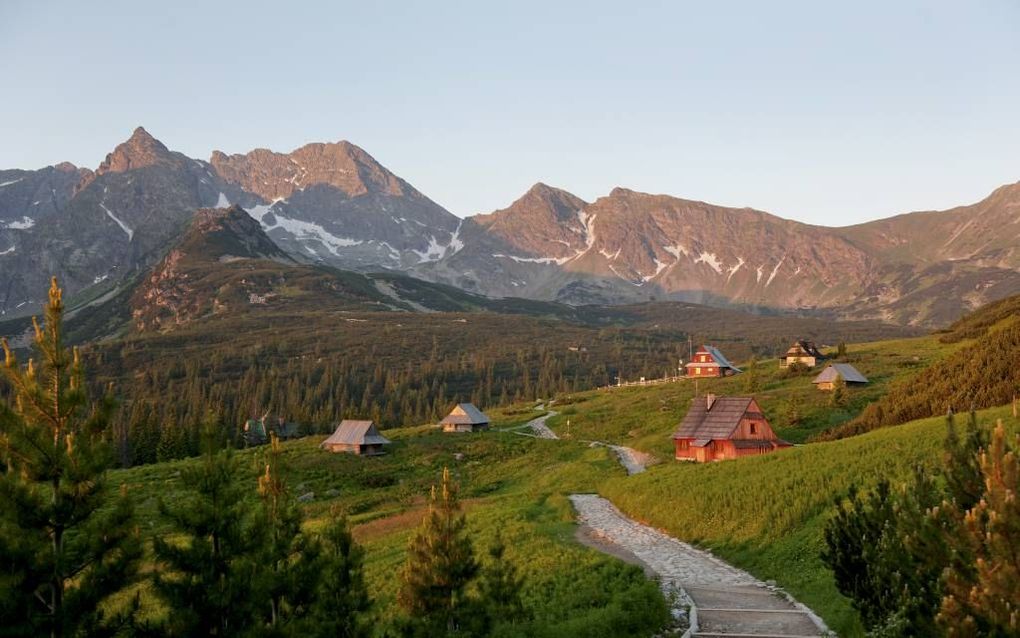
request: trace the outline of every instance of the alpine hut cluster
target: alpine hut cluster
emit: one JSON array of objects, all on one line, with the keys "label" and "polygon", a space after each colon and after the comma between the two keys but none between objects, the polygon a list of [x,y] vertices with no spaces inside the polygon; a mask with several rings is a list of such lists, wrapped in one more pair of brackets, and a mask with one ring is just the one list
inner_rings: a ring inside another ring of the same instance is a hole
[{"label": "alpine hut cluster", "polygon": [[716,347],[703,344],[694,355],[692,361],[685,365],[687,376],[706,377],[716,377],[729,376],[741,372],[741,370],[732,365]]},{"label": "alpine hut cluster", "polygon": [[383,446],[391,444],[389,440],[382,436],[372,421],[368,420],[343,420],[331,436],[326,439],[321,443],[320,447],[334,453],[343,452],[368,456],[384,454]]},{"label": "alpine hut cluster", "polygon": [[690,409],[673,436],[675,447],[675,459],[704,462],[738,458],[745,456],[766,454],[792,445],[777,436],[769,424],[755,399],[751,397],[718,397],[710,393],[705,398],[695,398]]},{"label": "alpine hut cluster", "polygon": [[440,423],[443,432],[449,433],[472,432],[487,430],[490,422],[487,416],[471,403],[459,403],[453,409]]}]

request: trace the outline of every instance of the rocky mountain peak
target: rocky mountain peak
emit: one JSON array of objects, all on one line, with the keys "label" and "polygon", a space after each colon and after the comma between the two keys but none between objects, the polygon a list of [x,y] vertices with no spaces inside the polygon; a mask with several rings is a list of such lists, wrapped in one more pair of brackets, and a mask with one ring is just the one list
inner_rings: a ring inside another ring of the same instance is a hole
[{"label": "rocky mountain peak", "polygon": [[164,144],[152,136],[143,127],[137,127],[128,140],[118,145],[97,168],[96,173],[100,175],[111,172],[123,172],[156,164],[173,157],[171,153]]},{"label": "rocky mountain peak", "polygon": [[309,143],[289,153],[279,153],[265,149],[257,149],[245,154],[228,155],[220,151],[213,151],[210,163],[223,179],[258,195],[268,201],[287,199],[294,193],[316,185],[330,186],[351,198],[370,194],[422,198],[423,196],[379,163],[361,148],[345,140],[334,143]]},{"label": "rocky mountain peak", "polygon": [[99,176],[110,173],[121,173],[133,170],[177,161],[176,157],[165,145],[150,134],[142,127],[137,127],[128,139],[115,147],[106,157],[94,172],[90,171],[84,175],[75,192],[81,191]]}]

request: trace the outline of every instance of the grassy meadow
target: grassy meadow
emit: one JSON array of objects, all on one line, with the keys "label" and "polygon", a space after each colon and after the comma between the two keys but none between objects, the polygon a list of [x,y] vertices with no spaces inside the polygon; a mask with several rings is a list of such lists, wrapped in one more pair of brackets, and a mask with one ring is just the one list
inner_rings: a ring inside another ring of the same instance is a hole
[{"label": "grassy meadow", "polygon": [[[337,505],[349,512],[356,539],[366,548],[366,579],[376,602],[374,612],[381,630],[396,611],[396,594],[408,539],[420,522],[429,488],[439,481],[443,467],[449,467],[458,483],[477,557],[482,559],[498,531],[507,546],[507,555],[526,578],[523,600],[535,619],[524,631],[535,636],[592,636],[649,635],[667,620],[666,604],[655,584],[647,579],[639,568],[623,564],[575,542],[574,514],[566,494],[596,490],[602,480],[625,473],[606,450],[574,442],[548,441],[497,429],[518,425],[542,413],[528,407],[493,413],[495,432],[450,436],[427,427],[392,429],[384,432],[393,442],[385,456],[362,458],[344,454],[330,454],[318,449],[319,436],[283,443],[288,482],[296,495],[312,495],[304,506],[309,530],[320,528]],[[166,532],[158,515],[158,500],[170,503],[184,498],[179,485],[179,470],[194,459],[116,471],[112,481],[126,485],[149,536]],[[254,499],[261,449],[240,452]],[[161,611],[151,598],[143,595],[149,616],[157,617]]]}]

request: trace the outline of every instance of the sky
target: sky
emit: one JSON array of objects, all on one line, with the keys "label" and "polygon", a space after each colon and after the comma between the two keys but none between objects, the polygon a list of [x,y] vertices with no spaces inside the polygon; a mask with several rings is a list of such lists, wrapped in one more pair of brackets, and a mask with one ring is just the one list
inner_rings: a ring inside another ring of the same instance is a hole
[{"label": "sky", "polygon": [[942,209],[977,201],[1002,184],[1020,181],[1020,3],[1015,0],[805,2],[628,2],[432,1],[324,2],[63,1],[3,0],[0,4],[0,168],[36,168],[66,160],[92,169],[139,124],[175,151],[206,160],[214,149],[234,154],[260,147],[286,152],[312,141],[350,140],[451,212],[463,216],[505,207],[539,180],[592,201],[618,186],[732,206],[749,206],[809,223],[845,225],[914,210]]}]

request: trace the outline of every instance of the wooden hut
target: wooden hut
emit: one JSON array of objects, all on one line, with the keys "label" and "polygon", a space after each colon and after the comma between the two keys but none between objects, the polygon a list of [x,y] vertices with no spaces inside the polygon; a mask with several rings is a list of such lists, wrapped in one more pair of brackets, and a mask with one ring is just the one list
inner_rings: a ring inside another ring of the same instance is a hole
[{"label": "wooden hut", "polygon": [[834,389],[837,379],[842,378],[845,384],[850,385],[863,385],[869,383],[868,379],[865,377],[853,366],[847,363],[832,363],[825,368],[820,374],[816,376],[813,382],[819,390],[826,391],[830,391]]},{"label": "wooden hut", "polygon": [[680,460],[702,462],[715,461],[769,453],[781,448],[790,447],[790,443],[778,438],[767,421],[755,399],[751,397],[718,397],[710,394],[705,397],[694,399],[691,407],[673,437],[675,445],[675,459]]},{"label": "wooden hut", "polygon": [[714,377],[729,376],[741,372],[741,370],[732,365],[718,349],[709,345],[702,345],[693,356],[693,360],[685,365],[687,376],[706,377]]},{"label": "wooden hut", "polygon": [[780,367],[787,367],[796,363],[802,364],[811,369],[826,358],[820,351],[813,342],[805,340],[797,340],[780,359]]},{"label": "wooden hut", "polygon": [[450,413],[440,422],[443,432],[451,433],[483,431],[489,428],[489,418],[471,403],[461,403],[456,405]]},{"label": "wooden hut", "polygon": [[391,444],[389,440],[382,436],[372,421],[368,420],[342,420],[335,432],[321,443],[320,447],[334,453],[343,452],[367,456],[384,454],[383,446]]}]

